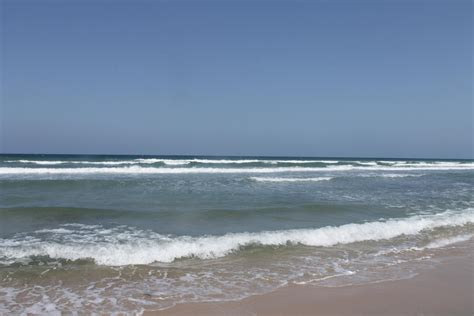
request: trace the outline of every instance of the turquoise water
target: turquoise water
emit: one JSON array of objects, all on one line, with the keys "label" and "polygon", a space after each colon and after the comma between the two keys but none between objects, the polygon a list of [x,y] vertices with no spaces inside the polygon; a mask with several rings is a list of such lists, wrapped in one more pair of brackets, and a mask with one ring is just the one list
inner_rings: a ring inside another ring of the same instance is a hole
[{"label": "turquoise water", "polygon": [[331,286],[406,277],[416,272],[416,263],[430,261],[436,252],[471,239],[473,233],[474,211],[473,207],[474,161],[422,160],[256,157],[111,156],[1,155],[0,160],[0,295],[0,312],[66,312],[81,309],[138,313],[145,309],[162,309],[179,302],[235,299],[272,290],[290,283],[305,283]]}]

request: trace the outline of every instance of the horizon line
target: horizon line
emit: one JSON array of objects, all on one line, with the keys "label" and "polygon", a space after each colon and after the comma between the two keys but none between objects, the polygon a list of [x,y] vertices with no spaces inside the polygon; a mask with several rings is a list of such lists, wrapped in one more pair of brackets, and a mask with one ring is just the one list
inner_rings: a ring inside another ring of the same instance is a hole
[{"label": "horizon line", "polygon": [[353,158],[362,159],[371,159],[378,160],[382,159],[407,160],[466,160],[473,161],[474,157],[470,158],[448,158],[430,157],[432,158],[424,157],[387,157],[379,156],[381,157],[373,156],[311,156],[303,155],[299,156],[295,155],[228,155],[206,154],[127,154],[93,153],[89,154],[85,153],[77,154],[79,153],[0,153],[0,156],[15,155],[39,155],[62,156],[134,156],[157,157],[204,157],[227,158],[247,157],[262,158],[307,158],[330,159],[349,159]]}]

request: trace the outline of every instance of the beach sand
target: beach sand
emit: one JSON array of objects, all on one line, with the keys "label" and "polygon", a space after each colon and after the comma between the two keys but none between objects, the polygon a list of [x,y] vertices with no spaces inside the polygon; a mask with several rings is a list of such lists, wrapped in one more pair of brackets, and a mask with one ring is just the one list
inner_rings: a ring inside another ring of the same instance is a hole
[{"label": "beach sand", "polygon": [[254,296],[238,301],[229,302],[197,303],[180,304],[167,310],[156,312],[146,312],[145,315],[440,315],[444,316],[465,315],[474,315],[474,255],[471,251],[469,255],[444,257],[436,266],[422,270],[418,275],[410,279],[391,281],[362,285],[332,288],[300,285],[302,286],[291,285],[268,294]]}]

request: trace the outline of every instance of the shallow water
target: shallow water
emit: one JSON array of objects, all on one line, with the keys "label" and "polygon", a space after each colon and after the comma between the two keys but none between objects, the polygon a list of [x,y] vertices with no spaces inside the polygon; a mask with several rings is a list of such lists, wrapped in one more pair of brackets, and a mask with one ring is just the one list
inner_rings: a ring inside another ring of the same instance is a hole
[{"label": "shallow water", "polygon": [[449,247],[457,247],[474,236],[474,161],[296,158],[268,157],[185,157],[2,155],[0,163],[0,313],[49,313],[79,310],[138,313],[144,309],[162,309],[179,302],[238,299],[253,294],[267,292],[289,283],[334,286],[408,277],[416,272],[419,264],[429,264],[436,252]]}]

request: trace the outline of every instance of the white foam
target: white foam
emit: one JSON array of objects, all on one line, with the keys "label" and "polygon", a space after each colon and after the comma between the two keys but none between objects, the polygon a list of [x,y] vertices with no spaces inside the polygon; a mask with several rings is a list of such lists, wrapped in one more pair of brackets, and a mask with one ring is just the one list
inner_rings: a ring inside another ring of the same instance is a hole
[{"label": "white foam", "polygon": [[299,244],[310,246],[328,247],[338,244],[347,244],[364,241],[375,241],[393,238],[402,235],[412,235],[439,227],[460,226],[474,223],[474,208],[470,208],[463,211],[448,211],[434,215],[419,215],[401,219],[392,219],[385,221],[378,221],[359,224],[353,223],[336,227],[330,226],[314,229],[298,229],[249,233],[230,233],[220,236],[203,236],[199,237],[183,236],[168,236],[149,231],[138,230],[121,226],[111,229],[84,226],[73,234],[53,233],[46,239],[36,239],[24,240],[25,235],[20,235],[14,238],[25,241],[16,247],[11,246],[11,239],[0,239],[0,258],[20,260],[30,256],[48,256],[52,258],[61,258],[73,260],[91,258],[98,264],[115,266],[135,264],[149,264],[157,261],[162,262],[171,262],[177,259],[191,256],[203,259],[222,257],[249,245],[280,246]]},{"label": "white foam", "polygon": [[374,254],[374,256],[381,256],[389,254],[398,254],[406,252],[417,251],[422,251],[428,249],[436,249],[441,248],[462,242],[468,241],[474,236],[471,234],[465,234],[457,236],[437,239],[432,241],[424,246],[405,246],[393,247],[386,249],[381,250]]},{"label": "white foam", "polygon": [[190,161],[189,160],[179,159],[163,159],[151,158],[148,158],[144,159],[136,159],[132,161],[131,162],[131,163],[136,164],[150,164],[163,163],[167,165],[186,165],[190,163]]},{"label": "white foam", "polygon": [[373,173],[369,174],[364,174],[360,176],[365,177],[375,177],[392,178],[396,178],[415,177],[420,177],[424,175],[425,174],[417,174],[399,173],[382,173],[378,174],[376,173]]},{"label": "white foam", "polygon": [[40,233],[50,233],[65,234],[72,233],[74,232],[68,229],[62,228],[56,228],[54,229],[46,229],[38,230],[35,232]]},{"label": "white foam", "polygon": [[264,163],[268,160],[248,159],[236,160],[222,159],[218,160],[210,159],[193,159],[189,161],[191,162],[207,164],[240,164],[257,163],[262,162]]},{"label": "white foam", "polygon": [[248,164],[253,163],[276,164],[280,163],[295,164],[307,164],[314,163],[335,164],[339,161],[327,160],[280,160],[258,159],[197,159],[199,158],[191,159],[173,159],[151,158],[138,158],[140,159],[117,161],[87,161],[59,160],[55,161],[49,160],[10,160],[4,162],[11,163],[20,163],[42,165],[78,164],[95,165],[124,165],[147,164],[163,163],[167,165],[186,165],[191,163],[212,164]]},{"label": "white foam", "polygon": [[132,161],[80,161],[58,160],[54,161],[50,160],[10,160],[4,162],[9,163],[20,163],[40,165],[50,165],[73,164],[77,164],[98,165],[123,165],[136,164],[136,162]]},{"label": "white foam", "polygon": [[250,177],[250,179],[251,179],[258,182],[314,182],[325,181],[333,179],[332,177],[323,177],[303,178],[291,178],[271,177]]},{"label": "white foam", "polygon": [[349,271],[344,271],[344,272],[332,275],[325,276],[317,278],[305,280],[306,281],[294,281],[292,282],[293,284],[302,285],[310,284],[318,281],[322,281],[338,277],[354,275],[356,272],[348,270]]},{"label": "white foam", "polygon": [[209,159],[199,158],[189,159],[149,158],[137,158],[139,159],[127,160],[95,161],[69,160],[27,160],[25,159],[4,161],[7,163],[18,163],[42,165],[53,165],[70,164],[87,165],[112,166],[129,165],[152,164],[162,163],[171,166],[187,165],[192,163],[197,164],[238,164],[236,165],[245,164],[260,163],[273,165],[282,164],[309,164],[320,163],[328,165],[340,164],[356,168],[360,167],[389,168],[411,168],[446,169],[453,168],[457,169],[474,168],[474,162],[446,161],[377,161],[343,160],[345,161],[329,160],[287,159]]},{"label": "white foam", "polygon": [[338,164],[339,162],[340,161],[332,160],[266,160],[263,162],[269,163],[274,162],[278,163],[297,164],[312,164],[316,163],[331,164]]},{"label": "white foam", "polygon": [[154,163],[163,162],[170,165],[175,164],[187,164],[191,163],[212,164],[246,164],[255,163],[276,164],[280,163],[295,164],[305,164],[316,163],[333,164],[337,164],[339,161],[329,160],[284,160],[262,159],[201,159],[197,158],[193,159],[178,159],[174,160],[168,159],[164,159],[148,158],[146,159],[136,159],[135,161],[142,163]]},{"label": "white foam", "polygon": [[[14,168],[4,167],[0,168],[0,174],[169,174],[202,173],[263,173],[286,172],[324,171],[324,168],[285,167],[277,168],[210,168],[202,167],[180,168],[159,168],[135,166],[126,167],[88,168]],[[349,166],[341,166],[340,168],[347,170],[351,170]]]},{"label": "white foam", "polygon": [[189,161],[173,160],[163,160],[162,162],[167,165],[175,166],[178,165],[186,165],[190,163]]},{"label": "white foam", "polygon": [[431,242],[423,248],[432,249],[445,247],[456,243],[463,242],[470,240],[473,236],[473,235],[466,234],[466,235],[457,236],[453,237],[440,239],[435,241]]},{"label": "white foam", "polygon": [[379,176],[386,178],[397,178],[412,177],[416,177],[423,176],[420,174],[382,174]]},{"label": "white foam", "polygon": [[5,174],[173,174],[196,173],[267,173],[290,172],[307,172],[330,171],[364,170],[375,171],[399,171],[422,170],[474,170],[474,163],[464,163],[466,164],[452,165],[431,164],[428,166],[422,165],[421,167],[415,166],[408,167],[388,166],[363,166],[343,165],[323,167],[292,167],[240,168],[219,168],[197,167],[180,168],[152,167],[133,166],[121,167],[109,167],[99,168],[95,167],[85,168],[30,168],[0,167],[0,175]]},{"label": "white foam", "polygon": [[379,164],[375,161],[353,161],[353,163],[356,163],[360,165],[369,166],[376,166]]},{"label": "white foam", "polygon": [[54,165],[68,163],[67,161],[43,161],[25,160],[10,160],[8,161],[4,161],[7,163],[25,163],[29,164],[46,165]]},{"label": "white foam", "polygon": [[438,161],[435,161],[431,162],[411,162],[413,163],[407,162],[395,162],[391,165],[396,167],[398,166],[401,167],[442,167],[447,168],[463,166],[468,165],[473,165],[473,163],[450,162],[448,162]]}]

